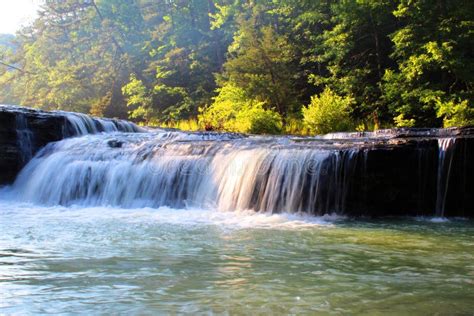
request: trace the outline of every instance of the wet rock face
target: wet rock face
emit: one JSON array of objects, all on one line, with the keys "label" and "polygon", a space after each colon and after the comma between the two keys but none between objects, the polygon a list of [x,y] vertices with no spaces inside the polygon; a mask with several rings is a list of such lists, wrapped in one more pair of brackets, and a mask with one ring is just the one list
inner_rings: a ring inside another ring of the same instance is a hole
[{"label": "wet rock face", "polygon": [[437,176],[438,145],[436,140],[426,140],[419,142],[410,142],[391,147],[380,147],[371,149],[359,154],[356,168],[348,196],[346,210],[348,215],[361,216],[433,216],[435,204]]},{"label": "wet rock face", "polygon": [[21,169],[37,151],[48,143],[60,140],[67,136],[65,133],[66,119],[60,115],[50,114],[46,112],[25,110],[11,107],[0,107],[0,185],[8,184],[12,182]]},{"label": "wet rock face", "polygon": [[19,155],[19,150],[16,143],[16,133],[15,114],[6,112],[0,112],[0,180],[0,184],[4,184],[12,181],[15,177],[20,168],[19,163],[20,156]]},{"label": "wet rock face", "polygon": [[58,141],[68,137],[104,132],[142,132],[143,130],[134,124],[123,120],[94,118],[83,114],[64,112],[50,112],[16,106],[0,105],[0,186],[12,183],[18,173],[21,169],[35,154],[41,148],[51,142]]},{"label": "wet rock face", "polygon": [[445,161],[445,168],[449,168],[450,174],[446,182],[445,211],[444,216],[474,217],[474,138],[466,137],[468,138],[458,138],[452,149],[452,161]]}]

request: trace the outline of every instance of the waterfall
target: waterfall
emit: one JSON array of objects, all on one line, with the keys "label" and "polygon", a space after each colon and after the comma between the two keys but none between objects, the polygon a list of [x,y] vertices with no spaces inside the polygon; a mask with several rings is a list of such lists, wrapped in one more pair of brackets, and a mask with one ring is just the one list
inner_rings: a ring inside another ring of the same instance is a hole
[{"label": "waterfall", "polygon": [[438,141],[438,146],[439,150],[438,159],[437,182],[437,186],[436,207],[435,211],[437,217],[443,217],[445,213],[446,199],[448,191],[452,164],[454,155],[453,154],[456,138],[439,138]]},{"label": "waterfall", "polygon": [[100,118],[94,118],[82,113],[78,113],[64,112],[58,111],[57,113],[63,114],[72,127],[74,135],[80,135],[93,134],[103,132],[139,132],[143,131],[143,130],[131,122],[120,120]]},{"label": "waterfall", "polygon": [[33,132],[29,129],[27,121],[25,116],[22,112],[16,116],[16,125],[17,143],[20,150],[20,156],[22,164],[24,164],[29,161],[32,157],[33,153]]},{"label": "waterfall", "polygon": [[148,133],[131,134],[110,134],[88,135],[49,144],[38,153],[22,171],[13,186],[13,192],[23,200],[52,205],[56,204],[67,205],[76,204],[92,206],[103,205],[126,207],[152,207],[167,206],[179,208],[190,206],[197,207],[209,207],[225,211],[249,209],[262,212],[304,212],[319,215],[333,212],[344,213],[346,199],[350,190],[351,176],[355,169],[359,149],[329,145],[322,142],[309,142],[301,144],[285,138],[269,137],[248,137],[232,134],[190,133],[157,131]]}]

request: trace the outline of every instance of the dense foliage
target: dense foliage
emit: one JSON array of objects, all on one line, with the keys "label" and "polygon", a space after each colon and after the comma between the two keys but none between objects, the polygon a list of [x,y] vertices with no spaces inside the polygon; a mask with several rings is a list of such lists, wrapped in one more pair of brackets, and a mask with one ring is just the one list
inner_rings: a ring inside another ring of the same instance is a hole
[{"label": "dense foliage", "polygon": [[312,133],[322,134],[334,131],[346,131],[351,129],[352,123],[350,116],[351,107],[353,103],[353,99],[350,97],[342,97],[336,94],[328,88],[318,96],[313,96],[310,104],[302,109],[303,113],[304,121]]},{"label": "dense foliage", "polygon": [[49,109],[71,110],[132,119],[145,124],[179,126],[176,122],[187,122],[184,127],[257,133],[301,132],[319,133],[356,128],[365,129],[394,126],[456,126],[474,124],[474,0],[192,0],[186,1],[152,0],[65,0],[44,2],[36,22],[17,33],[12,45],[11,39],[0,43],[0,103],[12,103]]}]

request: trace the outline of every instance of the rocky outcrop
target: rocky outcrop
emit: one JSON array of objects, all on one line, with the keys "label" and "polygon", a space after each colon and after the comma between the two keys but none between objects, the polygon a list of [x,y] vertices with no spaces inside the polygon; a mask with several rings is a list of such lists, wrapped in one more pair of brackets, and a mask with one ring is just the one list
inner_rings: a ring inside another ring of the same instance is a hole
[{"label": "rocky outcrop", "polygon": [[117,131],[138,132],[141,130],[133,124],[125,121],[110,119],[102,119],[90,117],[83,114],[63,112],[59,111],[55,112],[50,112],[21,107],[13,106],[0,105],[0,186],[7,184],[12,183],[18,173],[21,169],[34,155],[37,151],[48,143],[60,140],[65,138],[82,134],[106,131]]},{"label": "rocky outcrop", "polygon": [[347,200],[346,213],[352,215],[377,216],[447,216],[474,217],[474,164],[474,139],[467,137],[458,137],[448,151],[444,162],[440,159],[441,149],[437,139],[423,139],[400,142],[395,146],[374,146],[358,153],[358,159],[354,174],[352,178]]},{"label": "rocky outcrop", "polygon": [[64,116],[26,109],[2,106],[0,109],[0,185],[10,183],[14,180],[18,172],[28,161],[30,157],[36,153],[38,149],[50,142],[57,141],[73,134],[66,131],[66,119]]},{"label": "rocky outcrop", "polygon": [[383,130],[372,133],[347,133],[326,135],[318,139],[335,143],[339,141],[342,146],[353,146],[357,149],[350,168],[350,178],[347,183],[344,211],[346,215],[365,216],[423,216],[474,217],[474,146],[474,129],[470,127],[464,128],[436,129],[397,129]]}]

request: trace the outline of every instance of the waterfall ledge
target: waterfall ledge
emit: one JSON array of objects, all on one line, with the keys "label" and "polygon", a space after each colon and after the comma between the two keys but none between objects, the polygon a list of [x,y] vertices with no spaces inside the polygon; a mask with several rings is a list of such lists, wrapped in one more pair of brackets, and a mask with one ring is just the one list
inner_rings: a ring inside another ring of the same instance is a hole
[{"label": "waterfall ledge", "polygon": [[[0,186],[12,183],[20,170],[34,155],[37,151],[49,143],[61,140],[70,137],[90,133],[96,133],[106,131],[115,131],[138,132],[142,130],[130,122],[113,119],[104,119],[94,118],[83,114],[58,111],[43,111],[29,108],[7,105],[0,105]],[[29,140],[24,138],[30,134]]]},{"label": "waterfall ledge", "polygon": [[[209,203],[223,210],[250,209],[267,212],[299,212],[321,215],[328,213],[355,216],[407,216],[474,217],[474,128],[433,129],[391,129],[368,133],[338,133],[315,137],[265,136],[249,136],[225,133],[192,133],[157,130],[135,136],[131,133],[144,131],[127,121],[92,118],[82,114],[62,112],[47,112],[0,105],[0,184],[10,184],[17,179],[13,187],[19,198],[26,199],[41,203],[60,204],[83,203],[89,205],[115,205],[121,207],[149,206],[156,207],[163,205],[181,207]],[[74,136],[102,133],[107,134],[70,139],[46,146],[46,144]],[[36,153],[37,155],[17,178],[20,171]],[[128,132],[111,134],[107,132]]]}]

